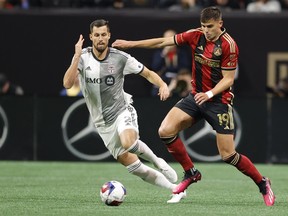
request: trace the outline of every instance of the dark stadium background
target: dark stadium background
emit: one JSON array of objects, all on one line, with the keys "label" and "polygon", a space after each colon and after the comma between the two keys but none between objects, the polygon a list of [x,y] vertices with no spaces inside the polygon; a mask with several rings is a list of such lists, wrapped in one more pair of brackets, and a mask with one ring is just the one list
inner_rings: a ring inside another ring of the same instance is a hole
[{"label": "dark stadium background", "polygon": [[[64,145],[61,132],[61,122],[64,112],[76,99],[64,99],[59,97],[59,92],[62,88],[62,77],[72,58],[74,51],[74,45],[78,39],[79,34],[83,34],[85,39],[84,46],[91,46],[88,36],[90,22],[101,17],[110,21],[112,34],[111,43],[118,38],[133,40],[151,37],[159,37],[168,28],[173,28],[179,32],[194,28],[199,27],[199,13],[142,10],[102,10],[94,8],[92,9],[50,9],[1,11],[0,16],[1,29],[0,34],[0,71],[7,74],[10,80],[22,86],[26,95],[21,98],[0,98],[0,104],[7,115],[9,122],[9,133],[7,139],[0,149],[0,159],[11,160],[81,160],[70,153]],[[287,25],[288,13],[270,14],[248,14],[244,12],[223,13],[225,27],[229,33],[237,42],[240,50],[239,69],[239,76],[235,83],[235,107],[240,113],[243,126],[243,133],[239,150],[246,154],[256,162],[288,163],[287,126],[288,117],[287,113],[288,107],[287,99],[271,98],[267,96],[266,88],[269,83],[268,77],[275,77],[275,83],[279,79],[280,65],[285,67],[288,76],[288,61],[285,57],[288,52],[288,30]],[[157,129],[163,117],[177,99],[162,104],[150,97],[149,85],[143,78],[135,76],[127,76],[125,87],[126,91],[133,94],[135,99],[135,107],[138,108],[141,136],[157,153],[170,158],[157,136]],[[152,50],[138,49],[132,49],[127,51],[149,67]],[[277,53],[284,56],[275,63],[273,70],[268,70],[269,66],[268,55]],[[211,148],[215,147],[211,141]]]}]

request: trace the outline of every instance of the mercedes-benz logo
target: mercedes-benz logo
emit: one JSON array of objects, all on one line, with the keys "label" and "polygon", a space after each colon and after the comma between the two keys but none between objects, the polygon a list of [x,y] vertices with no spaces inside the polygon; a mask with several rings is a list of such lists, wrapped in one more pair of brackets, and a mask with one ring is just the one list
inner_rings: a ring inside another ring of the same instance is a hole
[{"label": "mercedes-benz logo", "polygon": [[3,108],[0,105],[0,147],[1,149],[4,144],[7,138],[8,134],[8,119],[6,114]]},{"label": "mercedes-benz logo", "polygon": [[[206,161],[208,162],[221,160],[221,156],[219,154],[217,148],[213,150],[213,146],[216,146],[216,138],[215,140],[216,133],[207,121],[204,121],[198,124],[201,124],[200,128],[194,129],[189,129],[179,132],[179,136],[185,145],[188,153],[191,157],[197,159],[201,161]],[[235,141],[235,149],[239,145],[242,134],[242,125],[241,120],[239,115],[235,109],[233,109],[234,114],[235,132],[234,143]],[[204,150],[202,149],[205,148],[205,149],[206,154],[210,149],[210,153],[208,156],[200,152]],[[212,141],[212,146],[211,144]]]},{"label": "mercedes-benz logo", "polygon": [[[66,146],[71,153],[77,157],[85,160],[89,160],[93,161],[102,160],[111,156],[110,152],[106,148],[102,140],[93,124],[88,111],[85,102],[84,98],[75,102],[68,108],[63,117],[61,125],[62,129],[63,139]],[[91,155],[91,149],[95,153]],[[83,120],[83,115],[85,117]]]}]

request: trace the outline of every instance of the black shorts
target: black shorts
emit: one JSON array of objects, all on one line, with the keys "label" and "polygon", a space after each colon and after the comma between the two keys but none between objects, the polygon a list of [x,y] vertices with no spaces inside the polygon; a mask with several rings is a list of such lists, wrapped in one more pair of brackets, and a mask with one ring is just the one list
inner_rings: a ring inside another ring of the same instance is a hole
[{"label": "black shorts", "polygon": [[185,112],[192,117],[197,121],[204,119],[208,122],[217,133],[224,134],[234,134],[234,126],[233,113],[233,109],[232,105],[215,102],[204,102],[201,106],[197,105],[194,99],[194,96],[190,93],[188,96],[180,100],[175,106]]}]

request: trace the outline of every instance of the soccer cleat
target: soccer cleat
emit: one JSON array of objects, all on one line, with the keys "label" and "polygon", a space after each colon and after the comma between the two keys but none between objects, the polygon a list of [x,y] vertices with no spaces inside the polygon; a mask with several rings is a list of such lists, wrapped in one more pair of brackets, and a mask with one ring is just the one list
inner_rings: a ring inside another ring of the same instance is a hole
[{"label": "soccer cleat", "polygon": [[266,206],[270,206],[274,205],[275,200],[276,198],[271,188],[271,183],[270,179],[269,179],[265,177],[264,177],[260,184],[258,184],[259,189],[263,196],[264,201],[266,205]]},{"label": "soccer cleat", "polygon": [[154,166],[158,168],[161,173],[172,183],[173,183],[177,182],[178,178],[176,171],[170,166],[167,163],[164,159],[160,158],[158,158],[158,167],[155,163]]},{"label": "soccer cleat", "polygon": [[187,194],[186,193],[186,189],[185,191],[178,194],[174,194],[174,192],[171,196],[171,199],[168,200],[167,203],[179,203],[181,200],[182,199],[186,198]]},{"label": "soccer cleat", "polygon": [[197,169],[194,174],[193,176],[191,172],[186,172],[184,173],[184,177],[182,181],[183,182],[181,182],[173,189],[173,193],[176,194],[178,194],[185,191],[188,187],[191,184],[200,180],[201,180],[201,174]]}]

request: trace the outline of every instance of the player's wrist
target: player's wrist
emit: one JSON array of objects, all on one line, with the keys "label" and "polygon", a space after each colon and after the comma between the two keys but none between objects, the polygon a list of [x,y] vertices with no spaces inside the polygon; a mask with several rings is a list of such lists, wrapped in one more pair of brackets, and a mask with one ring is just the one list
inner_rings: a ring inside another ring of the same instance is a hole
[{"label": "player's wrist", "polygon": [[80,58],[80,55],[74,54],[74,58]]},{"label": "player's wrist", "polygon": [[209,99],[213,97],[214,95],[212,91],[211,90],[204,93],[207,95]]}]

